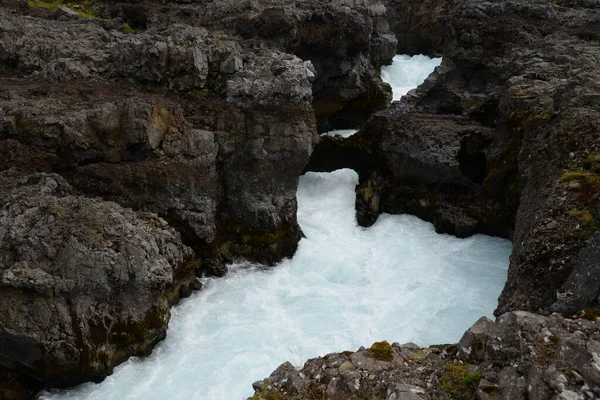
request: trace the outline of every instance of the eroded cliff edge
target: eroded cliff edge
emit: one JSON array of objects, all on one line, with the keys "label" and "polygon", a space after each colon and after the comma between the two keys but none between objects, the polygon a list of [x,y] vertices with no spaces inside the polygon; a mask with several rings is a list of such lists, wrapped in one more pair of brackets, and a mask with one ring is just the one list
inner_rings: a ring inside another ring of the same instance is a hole
[{"label": "eroded cliff edge", "polygon": [[317,137],[317,124],[323,129],[365,119],[373,110],[389,104],[391,92],[378,75],[378,66],[392,59],[396,44],[380,2],[256,1],[224,1],[189,3],[143,1],[134,3],[102,2],[68,3],[71,9],[40,1],[5,0],[0,3],[0,294],[0,398],[28,398],[42,388],[71,386],[89,380],[100,381],[130,355],[145,355],[165,336],[170,306],[197,287],[196,275],[224,275],[227,262],[240,257],[270,265],[293,254],[301,235],[296,219],[296,192],[299,175],[307,163]]}]

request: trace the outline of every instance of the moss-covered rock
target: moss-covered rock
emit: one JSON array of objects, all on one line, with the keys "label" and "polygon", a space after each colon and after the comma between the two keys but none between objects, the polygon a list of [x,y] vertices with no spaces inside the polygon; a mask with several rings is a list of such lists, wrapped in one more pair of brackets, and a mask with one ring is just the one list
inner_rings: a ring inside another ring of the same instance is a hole
[{"label": "moss-covered rock", "polygon": [[368,356],[377,360],[389,362],[393,361],[393,350],[391,345],[386,341],[378,342],[373,343],[368,352]]}]

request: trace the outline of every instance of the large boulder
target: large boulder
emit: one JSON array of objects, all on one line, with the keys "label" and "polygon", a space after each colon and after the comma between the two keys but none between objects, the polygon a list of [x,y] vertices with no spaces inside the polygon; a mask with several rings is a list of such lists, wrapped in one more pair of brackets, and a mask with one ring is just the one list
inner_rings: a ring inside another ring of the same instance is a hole
[{"label": "large boulder", "polygon": [[40,173],[24,176],[11,169],[0,173],[1,188],[0,201],[0,397],[11,399],[47,387],[63,387],[91,380],[98,381],[110,374],[115,366],[132,355],[147,355],[156,343],[164,338],[172,304],[189,293],[196,285],[193,252],[181,242],[180,235],[156,214],[134,212],[115,203],[80,196],[60,175]]}]

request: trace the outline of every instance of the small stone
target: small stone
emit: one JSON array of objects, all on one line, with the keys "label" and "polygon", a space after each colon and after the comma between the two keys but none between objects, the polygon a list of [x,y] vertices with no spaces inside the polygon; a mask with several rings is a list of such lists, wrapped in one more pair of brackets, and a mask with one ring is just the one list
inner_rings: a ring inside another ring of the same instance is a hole
[{"label": "small stone", "polygon": [[582,185],[578,182],[576,181],[572,181],[568,183],[568,188],[571,189],[579,189],[581,186]]},{"label": "small stone", "polygon": [[72,19],[79,18],[79,14],[75,11],[65,6],[58,6],[54,12],[54,15],[57,19],[61,17],[67,17],[68,19]]},{"label": "small stone", "polygon": [[344,361],[340,366],[338,369],[339,372],[343,374],[344,372],[351,371],[355,370],[357,368],[349,361]]},{"label": "small stone", "polygon": [[403,347],[409,349],[413,350],[417,350],[421,348],[416,344],[411,342],[404,344]]},{"label": "small stone", "polygon": [[262,380],[260,380],[253,383],[252,382],[252,387],[254,391],[258,391],[262,389],[264,385],[264,381]]},{"label": "small stone", "polygon": [[546,223],[546,228],[550,230],[555,229],[557,227],[558,223],[556,221],[552,221],[547,224]]}]

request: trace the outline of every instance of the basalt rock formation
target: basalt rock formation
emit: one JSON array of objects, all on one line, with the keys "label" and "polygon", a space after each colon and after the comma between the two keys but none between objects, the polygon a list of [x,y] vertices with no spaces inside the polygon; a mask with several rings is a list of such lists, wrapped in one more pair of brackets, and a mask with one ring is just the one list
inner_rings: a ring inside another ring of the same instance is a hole
[{"label": "basalt rock formation", "polygon": [[266,379],[252,384],[257,392],[250,400],[298,400],[311,399],[352,400],[375,399],[398,400],[451,399],[461,400],[520,399],[597,399],[600,395],[600,376],[598,365],[600,350],[600,333],[597,323],[584,319],[570,320],[557,316],[548,317],[520,311],[506,313],[495,322],[483,317],[468,330],[457,345],[446,345],[423,348],[411,343],[402,345],[397,343],[377,342],[367,349],[363,347],[354,352],[333,353],[307,361],[300,370],[285,362]]},{"label": "basalt rock formation", "polygon": [[385,8],[378,0],[351,2],[286,1],[110,2],[65,3],[40,1],[4,0],[0,2],[0,295],[0,399],[28,398],[41,388],[70,386],[89,380],[100,381],[128,356],[148,354],[165,335],[170,305],[197,287],[196,275],[224,275],[226,263],[238,258],[270,264],[292,255],[301,236],[296,217],[296,187],[317,138],[317,120],[324,128],[364,120],[374,110],[389,104],[391,92],[378,75],[378,67],[392,59],[397,44],[387,22]]},{"label": "basalt rock formation", "polygon": [[359,170],[360,180],[356,192],[357,221],[369,227],[381,212],[410,213],[433,222],[437,231],[464,237],[479,232],[511,238],[514,244],[506,285],[500,297],[496,323],[483,318],[468,331],[457,345],[422,349],[417,346],[377,343],[369,349],[332,354],[308,361],[301,369],[285,363],[266,380],[254,383],[254,400],[267,399],[473,399],[596,399],[600,397],[599,360],[600,225],[600,75],[600,10],[593,1],[471,1],[455,2],[387,0],[389,13],[400,51],[445,56],[441,66],[421,85],[387,110],[374,114],[359,133],[349,138],[323,138],[317,146],[307,169],[324,172],[348,166]]},{"label": "basalt rock formation", "polygon": [[397,41],[389,26],[385,7],[379,0],[325,2],[317,0],[294,2],[280,1],[260,1],[248,14],[235,18],[234,23],[238,33],[248,38],[259,38],[284,51],[292,53],[305,60],[310,60],[315,67],[316,77],[313,83],[314,108],[321,132],[335,128],[357,127],[376,110],[387,107],[391,100],[390,87],[382,82],[379,72],[380,65],[389,64],[396,53]]},{"label": "basalt rock formation", "polygon": [[84,197],[57,174],[36,173],[25,175],[13,168],[0,173],[2,208],[0,214],[0,399],[11,399],[34,394],[36,390],[50,386],[68,386],[91,380],[102,380],[118,364],[132,355],[146,355],[155,343],[164,338],[171,305],[190,293],[197,284],[193,271],[195,262],[192,250],[181,242],[181,236],[156,214],[137,212],[122,207],[115,203]]}]

